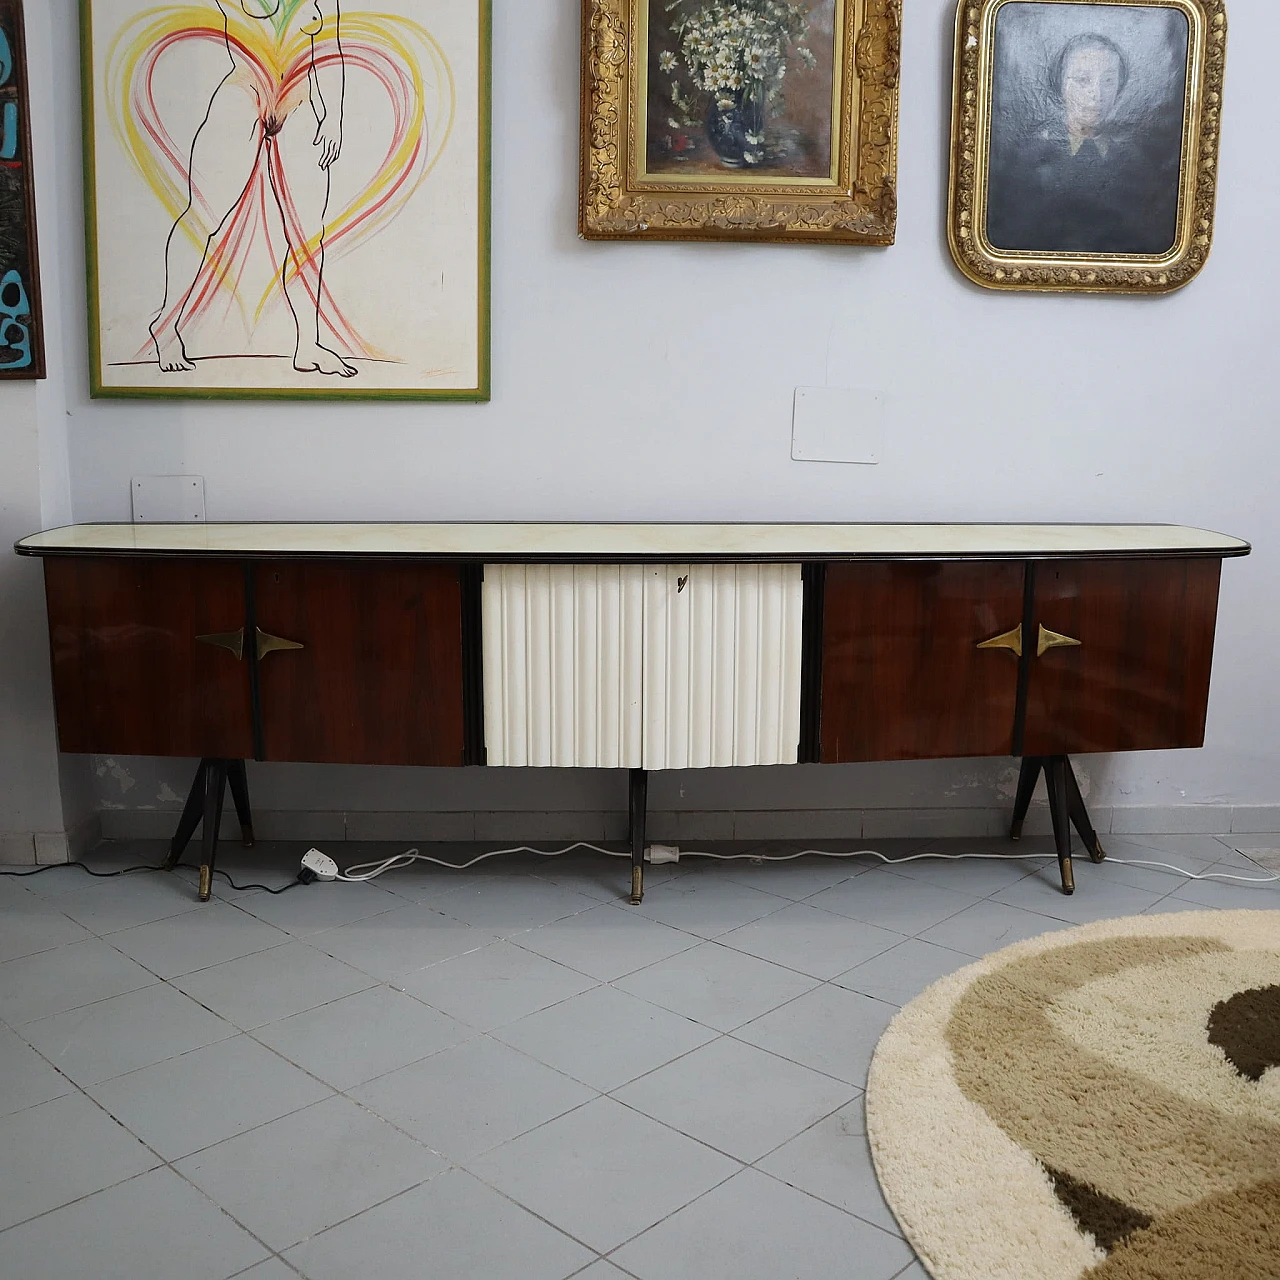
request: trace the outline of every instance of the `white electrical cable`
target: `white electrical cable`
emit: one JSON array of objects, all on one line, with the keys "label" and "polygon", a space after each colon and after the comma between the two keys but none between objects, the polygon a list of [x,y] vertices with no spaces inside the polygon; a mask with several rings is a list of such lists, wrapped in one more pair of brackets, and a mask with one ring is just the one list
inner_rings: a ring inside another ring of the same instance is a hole
[{"label": "white electrical cable", "polygon": [[[416,847],[381,861],[354,865],[338,875],[338,881],[363,882],[372,880],[388,871],[409,866],[420,861],[455,870],[464,870],[490,858],[522,853],[546,857],[557,857],[579,850],[586,850],[613,857],[629,858],[631,854],[603,848],[587,842],[577,842],[561,849],[545,850],[522,846],[485,852],[464,863],[455,863],[422,854]],[[694,850],[680,851],[680,858],[701,857],[723,860],[747,860],[759,862],[794,860],[808,855],[843,859],[870,856],[890,865],[922,860],[1029,860],[1052,861],[1053,855],[1040,854],[924,853],[892,858],[875,850],[837,851],[807,849],[796,853],[771,855],[751,853],[723,854]],[[1223,880],[1251,884],[1265,884],[1280,880],[1280,873],[1261,878],[1237,876],[1226,873],[1194,873],[1173,865],[1155,861],[1107,857],[1109,863],[1156,868],[1175,873],[1192,880]],[[1263,868],[1246,854],[1241,855]]]}]

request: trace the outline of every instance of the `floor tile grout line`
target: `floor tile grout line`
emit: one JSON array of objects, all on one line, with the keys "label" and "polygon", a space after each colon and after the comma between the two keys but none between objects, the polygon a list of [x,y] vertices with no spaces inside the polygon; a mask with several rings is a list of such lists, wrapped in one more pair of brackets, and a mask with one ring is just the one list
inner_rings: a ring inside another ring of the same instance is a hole
[{"label": "floor tile grout line", "polygon": [[745,1168],[755,1168],[759,1160],[765,1159],[775,1151],[848,1105],[859,1100],[863,1095],[863,1090],[846,1082],[840,1082],[853,1091],[855,1096],[846,1099],[831,1111],[762,1155],[753,1159],[748,1159],[717,1146],[713,1142],[690,1133],[668,1120],[655,1116],[632,1103],[611,1094],[605,1095],[625,1108],[642,1117],[665,1127],[682,1136],[740,1164]]},{"label": "floor tile grout line", "polygon": [[888,1237],[901,1243],[908,1243],[900,1232],[891,1230],[808,1189],[789,1182],[783,1178],[753,1164],[748,1167],[758,1173],[809,1198],[838,1211]]},{"label": "floor tile grout line", "polygon": [[[247,1234],[271,1254],[275,1254],[276,1250],[227,1209],[185,1175],[173,1162],[166,1159],[150,1144],[101,1103],[80,1086],[76,1086],[79,1092],[111,1121],[151,1153],[159,1163],[153,1167],[49,1209],[4,1229],[6,1231],[60,1211],[102,1193],[157,1172],[162,1167],[172,1173],[193,1189],[196,1193]],[[260,1259],[255,1266],[267,1259]]]}]

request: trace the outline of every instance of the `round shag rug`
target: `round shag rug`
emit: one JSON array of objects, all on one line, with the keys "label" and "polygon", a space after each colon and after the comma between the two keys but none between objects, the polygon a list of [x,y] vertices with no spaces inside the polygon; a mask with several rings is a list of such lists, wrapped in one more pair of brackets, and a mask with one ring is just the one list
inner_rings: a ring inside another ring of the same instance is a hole
[{"label": "round shag rug", "polygon": [[1043,936],[1002,949],[938,982],[903,1009],[884,1033],[871,1064],[866,1099],[868,1137],[884,1194],[914,1248],[936,1280],[1260,1280],[1280,1277],[1280,911],[1205,911],[1110,920]]}]

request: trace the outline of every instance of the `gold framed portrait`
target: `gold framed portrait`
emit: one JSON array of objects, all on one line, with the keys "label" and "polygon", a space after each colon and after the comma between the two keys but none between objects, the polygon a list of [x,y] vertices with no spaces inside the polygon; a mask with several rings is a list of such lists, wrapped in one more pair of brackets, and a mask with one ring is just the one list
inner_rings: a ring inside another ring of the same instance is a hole
[{"label": "gold framed portrait", "polygon": [[1184,286],[1202,269],[1210,251],[1215,207],[1219,129],[1227,24],[1223,0],[961,0],[957,16],[948,234],[953,258],[968,278],[988,288],[1093,292],[1163,293]]},{"label": "gold framed portrait", "polygon": [[587,239],[738,240],[892,244],[896,225],[896,147],[901,0],[583,0],[582,122],[579,230]]}]

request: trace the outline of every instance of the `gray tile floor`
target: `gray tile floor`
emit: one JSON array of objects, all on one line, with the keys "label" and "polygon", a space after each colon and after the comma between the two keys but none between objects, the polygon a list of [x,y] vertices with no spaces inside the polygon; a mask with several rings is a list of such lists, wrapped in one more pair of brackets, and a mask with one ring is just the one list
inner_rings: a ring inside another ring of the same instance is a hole
[{"label": "gray tile floor", "polygon": [[[367,885],[319,884],[277,896],[218,887],[215,902],[198,905],[190,872],[94,880],[71,868],[0,882],[0,1276],[34,1280],[283,1280],[287,1277],[465,1280],[683,1280],[822,1280],[855,1267],[859,1280],[923,1277],[879,1194],[866,1147],[862,1091],[874,1043],[898,1008],[936,978],[1014,940],[1112,915],[1219,907],[1280,908],[1280,888],[1192,882],[1155,870],[1080,861],[1074,898],[1059,894],[1053,861],[909,862],[892,866],[818,858],[774,863],[691,861],[650,869],[644,905],[626,905],[623,861],[577,855],[559,859],[496,860],[464,872],[415,867]],[[1111,854],[1258,875],[1228,837],[1110,837]],[[236,877],[286,883],[305,845],[223,852]],[[1001,841],[884,842],[885,853],[1009,851]],[[159,860],[160,845],[103,846],[92,858],[99,870]],[[345,862],[396,850],[342,847]],[[1280,845],[1280,837],[1237,838],[1246,849]]]}]

